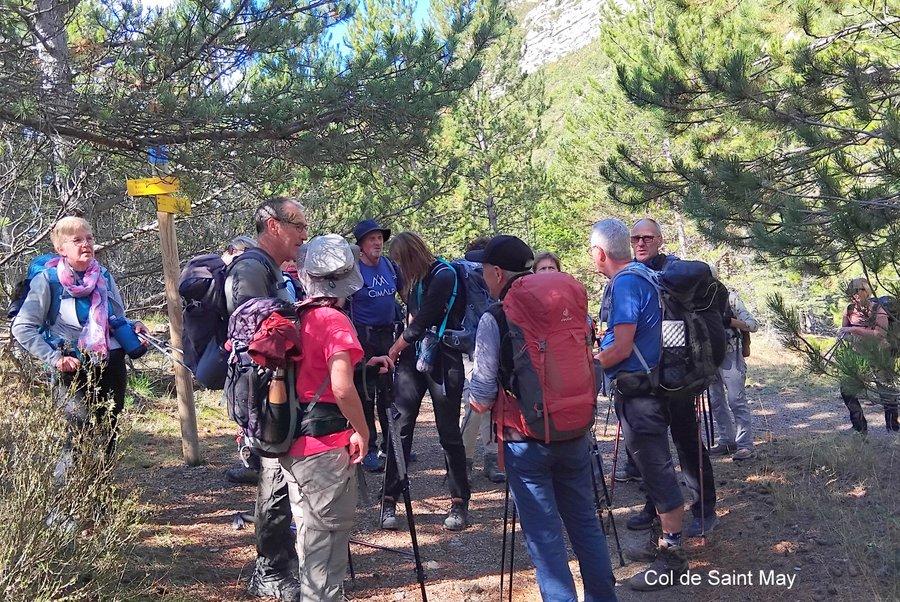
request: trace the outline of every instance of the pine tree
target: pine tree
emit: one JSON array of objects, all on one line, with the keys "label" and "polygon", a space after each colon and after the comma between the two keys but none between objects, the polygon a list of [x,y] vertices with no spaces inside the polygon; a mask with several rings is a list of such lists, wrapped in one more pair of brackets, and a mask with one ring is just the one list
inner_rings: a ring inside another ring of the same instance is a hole
[{"label": "pine tree", "polygon": [[[876,289],[896,294],[900,259],[900,187],[900,80],[896,74],[900,56],[900,12],[897,3],[842,2],[713,2],[698,4],[663,2],[636,12],[644,18],[652,14],[657,20],[640,52],[617,58],[618,82],[632,102],[660,116],[674,142],[671,150],[621,148],[602,170],[614,199],[636,206],[662,199],[682,208],[709,238],[780,260],[803,273],[819,276],[861,270]],[[808,353],[813,368],[833,370],[846,378],[861,380],[861,372],[843,361],[823,363],[818,346],[802,338],[800,320],[779,296],[770,303],[789,344]],[[859,356],[868,367],[884,365],[884,357],[863,351]]]}]

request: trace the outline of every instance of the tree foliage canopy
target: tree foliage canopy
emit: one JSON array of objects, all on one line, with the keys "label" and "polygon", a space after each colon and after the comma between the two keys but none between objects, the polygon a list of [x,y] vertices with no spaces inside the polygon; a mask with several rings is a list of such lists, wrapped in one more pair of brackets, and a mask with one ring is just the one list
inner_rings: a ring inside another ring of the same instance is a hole
[{"label": "tree foliage canopy", "polygon": [[623,147],[603,170],[614,198],[633,205],[664,197],[682,205],[709,238],[762,251],[774,257],[789,259],[794,266],[814,274],[836,273],[859,263],[874,277],[887,270],[896,275],[900,250],[896,229],[900,208],[900,129],[898,63],[900,56],[900,17],[893,3],[844,2],[830,3],[753,1],[737,3],[715,2],[696,4],[662,1],[654,12],[660,21],[645,46],[655,48],[658,61],[624,57],[617,65],[619,83],[633,103],[654,109],[662,118],[670,135],[680,143],[679,149],[651,154]]}]

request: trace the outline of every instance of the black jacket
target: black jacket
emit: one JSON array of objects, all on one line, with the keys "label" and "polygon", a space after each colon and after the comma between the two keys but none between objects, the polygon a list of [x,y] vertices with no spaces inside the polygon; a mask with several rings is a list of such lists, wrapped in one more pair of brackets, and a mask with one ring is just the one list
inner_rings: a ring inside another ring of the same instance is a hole
[{"label": "black jacket", "polygon": [[427,329],[433,326],[439,327],[445,316],[455,283],[457,286],[457,295],[450,310],[450,314],[447,325],[447,329],[456,330],[461,328],[462,323],[465,312],[464,285],[456,269],[436,260],[432,265],[429,273],[422,283],[424,289],[420,306],[417,292],[418,284],[414,285],[410,294],[408,302],[409,310],[415,317],[408,327],[404,331],[402,336],[407,343],[413,343],[421,339]]}]

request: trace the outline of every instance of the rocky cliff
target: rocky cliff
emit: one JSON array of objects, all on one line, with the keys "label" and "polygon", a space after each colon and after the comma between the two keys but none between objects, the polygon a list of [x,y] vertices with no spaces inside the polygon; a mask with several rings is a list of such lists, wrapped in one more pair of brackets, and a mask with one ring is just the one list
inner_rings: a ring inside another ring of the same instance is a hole
[{"label": "rocky cliff", "polygon": [[556,60],[588,44],[599,35],[600,15],[603,0],[519,0],[513,3],[513,11],[520,16],[520,24],[526,33],[522,68],[527,72],[534,72],[543,65]]}]

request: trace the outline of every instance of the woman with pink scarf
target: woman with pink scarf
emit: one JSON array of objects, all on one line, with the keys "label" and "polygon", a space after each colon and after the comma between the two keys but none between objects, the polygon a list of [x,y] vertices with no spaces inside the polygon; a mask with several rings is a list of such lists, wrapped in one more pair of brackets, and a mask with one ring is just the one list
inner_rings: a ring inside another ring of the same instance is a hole
[{"label": "woman with pink scarf", "polygon": [[[46,269],[31,280],[29,293],[12,325],[12,334],[23,347],[51,368],[54,400],[63,412],[70,428],[70,440],[64,457],[57,466],[53,476],[59,481],[63,480],[72,458],[71,438],[87,427],[109,423],[108,439],[101,443],[109,454],[114,449],[117,416],[123,409],[127,379],[124,351],[111,333],[110,320],[125,319],[123,301],[113,278],[94,257],[94,239],[89,224],[80,217],[65,217],[55,224],[51,232],[51,239],[58,257],[48,261]],[[136,322],[132,325],[136,332],[147,332],[143,324]]]}]

